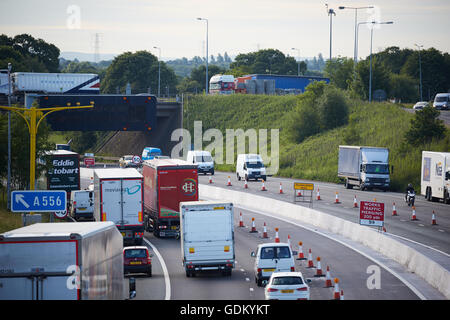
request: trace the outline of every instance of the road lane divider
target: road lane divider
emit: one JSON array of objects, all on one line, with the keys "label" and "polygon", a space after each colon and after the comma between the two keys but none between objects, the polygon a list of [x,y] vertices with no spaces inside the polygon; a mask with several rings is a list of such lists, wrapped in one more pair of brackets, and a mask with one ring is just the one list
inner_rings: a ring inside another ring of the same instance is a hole
[{"label": "road lane divider", "polygon": [[150,246],[157,256],[161,264],[163,271],[165,283],[165,300],[170,300],[171,298],[171,289],[169,273],[167,267],[163,258],[158,249],[149,241],[145,238],[142,239]]}]

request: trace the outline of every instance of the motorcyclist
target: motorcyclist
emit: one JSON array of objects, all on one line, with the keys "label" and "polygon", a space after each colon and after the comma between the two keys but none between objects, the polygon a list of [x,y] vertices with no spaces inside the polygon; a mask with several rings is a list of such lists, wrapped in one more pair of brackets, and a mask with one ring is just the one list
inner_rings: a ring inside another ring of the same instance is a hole
[{"label": "motorcyclist", "polygon": [[406,189],[405,200],[406,202],[407,200],[408,191],[409,192],[415,192],[413,187],[411,183],[409,183]]}]

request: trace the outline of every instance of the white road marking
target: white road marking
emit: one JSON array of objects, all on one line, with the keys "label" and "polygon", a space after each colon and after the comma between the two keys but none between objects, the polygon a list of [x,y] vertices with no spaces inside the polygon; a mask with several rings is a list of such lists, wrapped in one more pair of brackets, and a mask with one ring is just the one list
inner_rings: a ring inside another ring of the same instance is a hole
[{"label": "white road marking", "polygon": [[171,296],[171,289],[169,273],[164,260],[162,256],[155,246],[149,241],[148,240],[144,238],[143,240],[149,245],[150,245],[157,256],[161,264],[161,266],[163,270],[165,282],[165,300],[170,300]]},{"label": "white road marking", "polygon": [[246,281],[249,282],[250,282],[250,279],[249,278],[245,278]]}]

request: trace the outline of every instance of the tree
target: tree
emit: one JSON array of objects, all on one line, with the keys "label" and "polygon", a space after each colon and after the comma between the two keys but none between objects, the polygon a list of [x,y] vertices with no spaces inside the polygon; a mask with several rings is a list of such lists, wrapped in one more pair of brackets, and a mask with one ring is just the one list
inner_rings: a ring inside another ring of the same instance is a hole
[{"label": "tree", "polygon": [[[351,84],[351,90],[358,96],[363,99],[369,99],[369,89],[370,67],[370,61],[369,57],[364,60],[359,62],[356,69],[356,81]],[[390,77],[391,73],[376,57],[372,57],[372,95],[375,90],[381,89],[387,92],[389,91],[390,81]]]},{"label": "tree", "polygon": [[[106,71],[105,77],[101,84],[101,89],[102,93],[116,93],[116,88],[119,88],[120,92],[124,92],[126,88],[127,83],[131,84],[132,93],[140,93],[147,92],[149,87],[153,92],[157,92],[158,84],[158,60],[154,55],[146,51],[137,51],[136,53],[126,52],[116,57]],[[172,92],[175,91],[176,81],[176,77],[173,71],[167,67],[165,63],[161,61],[161,92],[164,92],[164,88],[169,87]]]},{"label": "tree", "polygon": [[418,100],[418,85],[416,80],[409,76],[404,74],[391,74],[390,81],[390,85],[389,96],[397,100],[401,100],[403,102],[412,102]]},{"label": "tree", "polygon": [[443,138],[446,129],[444,125],[442,120],[438,119],[440,112],[432,107],[428,107],[416,111],[414,116],[411,120],[411,127],[405,134],[405,139],[410,145],[414,146],[418,146],[424,143],[430,142],[434,139],[439,139]]},{"label": "tree", "polygon": [[274,49],[266,49],[244,54],[240,54],[236,57],[234,62],[230,64],[231,72],[236,69],[238,70],[244,68],[248,69],[252,74],[277,74],[284,75],[286,74],[297,75],[297,63],[293,57],[286,57],[281,51]]},{"label": "tree", "polygon": [[347,124],[348,120],[348,115],[349,113],[347,100],[343,92],[331,85],[328,85],[324,88],[323,93],[318,102],[318,106],[317,108],[319,113],[320,125],[322,130],[328,130]]},{"label": "tree", "polygon": [[331,60],[328,60],[324,69],[325,76],[330,78],[330,82],[337,87],[341,89],[348,89],[354,75],[354,64],[353,59],[339,57]]}]

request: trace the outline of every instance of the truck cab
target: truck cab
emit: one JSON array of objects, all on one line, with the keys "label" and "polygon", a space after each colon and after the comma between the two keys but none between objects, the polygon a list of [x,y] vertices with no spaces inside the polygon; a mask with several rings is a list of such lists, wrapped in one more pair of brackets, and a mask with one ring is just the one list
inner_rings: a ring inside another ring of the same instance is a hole
[{"label": "truck cab", "polygon": [[161,156],[162,154],[161,149],[154,147],[145,147],[143,150],[141,158],[142,161],[147,160],[151,160],[155,158],[155,156]]}]

